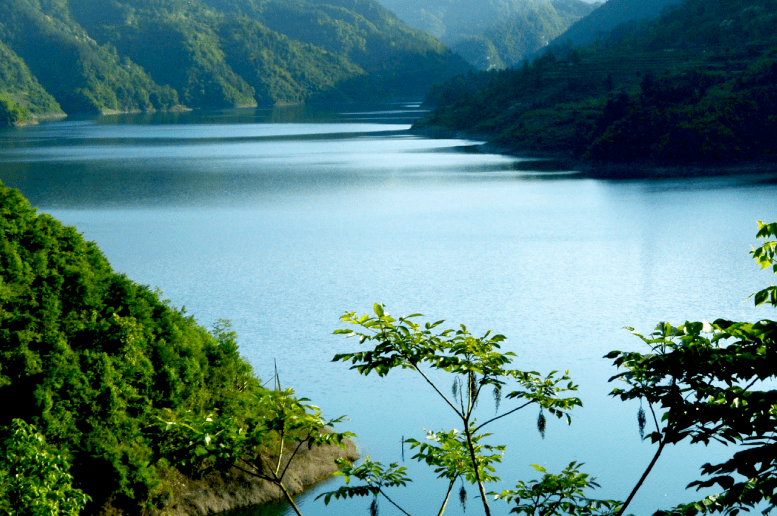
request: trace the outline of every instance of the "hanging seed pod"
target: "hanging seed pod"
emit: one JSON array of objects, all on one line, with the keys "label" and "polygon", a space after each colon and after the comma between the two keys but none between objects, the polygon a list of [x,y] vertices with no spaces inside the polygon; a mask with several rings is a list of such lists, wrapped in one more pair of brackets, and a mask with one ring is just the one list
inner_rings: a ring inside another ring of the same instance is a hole
[{"label": "hanging seed pod", "polygon": [[463,482],[460,488],[459,495],[459,496],[461,507],[462,505],[463,512],[466,512],[467,492],[463,484]]},{"label": "hanging seed pod", "polygon": [[493,395],[495,402],[495,413],[498,413],[501,400],[502,392],[502,388],[501,384],[498,384],[494,386]]},{"label": "hanging seed pod", "polygon": [[476,392],[477,387],[474,373],[470,373],[468,380],[469,402],[470,407],[474,407]]},{"label": "hanging seed pod", "polygon": [[404,442],[405,444],[404,436],[402,436],[401,441],[401,455],[402,461],[404,464],[405,460],[405,455]]},{"label": "hanging seed pod", "polygon": [[373,498],[372,502],[369,509],[370,513],[370,516],[378,516],[379,512],[377,498]]},{"label": "hanging seed pod", "polygon": [[645,412],[641,404],[638,413],[638,425],[640,437],[644,441],[644,434],[646,423],[646,417]]},{"label": "hanging seed pod", "polygon": [[542,410],[543,409],[541,409],[538,416],[537,423],[537,427],[540,434],[543,439],[545,438],[546,419]]},{"label": "hanging seed pod", "polygon": [[452,386],[452,394],[455,401],[459,401],[460,382],[458,377],[454,377],[453,383]]}]

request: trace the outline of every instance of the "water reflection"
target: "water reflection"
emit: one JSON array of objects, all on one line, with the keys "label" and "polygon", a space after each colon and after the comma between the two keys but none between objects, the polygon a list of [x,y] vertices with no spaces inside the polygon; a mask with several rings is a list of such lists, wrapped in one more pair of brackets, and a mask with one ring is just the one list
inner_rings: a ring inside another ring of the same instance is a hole
[{"label": "water reflection", "polygon": [[[479,152],[482,143],[458,139],[427,139],[408,133],[409,126],[392,123],[352,123],[348,115],[370,113],[366,105],[355,111],[344,111],[342,106],[297,106],[281,108],[192,113],[162,113],[105,117],[87,120],[69,120],[1,134],[5,140],[0,152],[0,179],[10,186],[20,186],[35,206],[56,208],[131,207],[162,207],[253,206],[284,202],[288,196],[302,194],[331,195],[385,188],[392,184],[401,188],[399,181],[420,184],[469,181],[504,181],[572,177],[574,172],[561,170],[550,160],[521,159]],[[416,105],[401,104],[402,109],[380,111],[417,116],[423,111]],[[320,120],[337,120],[326,124]]]}]

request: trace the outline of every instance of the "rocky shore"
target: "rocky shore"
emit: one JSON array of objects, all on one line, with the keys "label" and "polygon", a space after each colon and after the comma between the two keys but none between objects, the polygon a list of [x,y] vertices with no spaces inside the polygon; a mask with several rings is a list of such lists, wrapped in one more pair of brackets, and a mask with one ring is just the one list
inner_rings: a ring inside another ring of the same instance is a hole
[{"label": "rocky shore", "polygon": [[[212,515],[263,504],[284,499],[283,495],[277,487],[266,481],[255,477],[234,468],[227,472],[213,472],[200,479],[194,479],[186,476],[175,470],[173,474],[164,480],[172,487],[173,495],[164,507],[151,511],[143,511],[144,516],[201,516]],[[336,459],[343,458],[354,461],[359,458],[355,444],[348,439],[345,450],[335,445],[316,447],[309,450],[305,447],[301,449],[288,469],[283,483],[292,494],[297,495],[319,482],[328,478],[337,470]],[[108,502],[97,512],[95,516],[126,516],[131,513]]]}]

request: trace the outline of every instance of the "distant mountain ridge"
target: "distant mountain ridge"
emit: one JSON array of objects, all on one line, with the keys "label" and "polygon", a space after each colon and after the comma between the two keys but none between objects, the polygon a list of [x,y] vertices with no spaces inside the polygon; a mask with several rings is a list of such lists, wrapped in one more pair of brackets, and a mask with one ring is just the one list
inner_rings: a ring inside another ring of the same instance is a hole
[{"label": "distant mountain ridge", "polygon": [[0,94],[9,95],[34,115],[52,112],[127,112],[178,108],[251,106],[260,103],[296,103],[312,99],[353,99],[373,97],[422,95],[430,84],[467,70],[469,65],[434,38],[401,22],[390,11],[370,0],[16,0],[2,0],[0,10]]},{"label": "distant mountain ridge", "polygon": [[427,31],[448,45],[479,69],[498,69],[519,64],[524,58],[542,48],[566,30],[572,23],[589,14],[600,5],[588,3],[578,0],[379,0],[411,26]]},{"label": "distant mountain ridge", "polygon": [[593,42],[598,36],[606,33],[625,23],[656,18],[661,14],[662,10],[670,6],[680,4],[683,0],[609,0],[601,7],[587,16],[574,23],[561,35],[553,43],[564,43],[569,42],[573,45],[582,45]]}]

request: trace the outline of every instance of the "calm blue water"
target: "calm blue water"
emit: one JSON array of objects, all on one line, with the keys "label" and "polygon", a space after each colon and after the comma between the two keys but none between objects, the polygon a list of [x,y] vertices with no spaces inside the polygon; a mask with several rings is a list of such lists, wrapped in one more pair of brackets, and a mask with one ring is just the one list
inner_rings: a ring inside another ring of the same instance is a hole
[{"label": "calm blue water", "polygon": [[[330,361],[335,353],[356,349],[359,343],[331,335],[345,309],[367,314],[374,302],[383,302],[394,315],[421,311],[431,320],[446,319],[452,327],[465,322],[476,334],[493,329],[509,337],[504,348],[520,355],[515,367],[543,372],[566,368],[579,384],[584,405],[570,426],[550,420],[544,441],[535,429],[535,410],[491,425],[495,440],[508,446],[497,491],[513,485],[516,478],[535,478],[531,462],[557,471],[575,459],[603,485],[598,496],[624,499],[655,451],[639,439],[636,422],[637,407],[608,399],[608,378],[617,372],[601,357],[611,349],[640,349],[640,342],[621,327],[628,325],[647,333],[660,321],[773,318],[769,309],[755,309],[744,299],[772,279],[748,258],[758,219],[775,220],[776,184],[756,177],[618,182],[583,179],[572,173],[537,173],[529,160],[472,152],[473,141],[421,139],[406,132],[420,108],[413,104],[358,105],[115,117],[66,121],[0,132],[0,180],[20,190],[40,209],[77,228],[100,246],[115,268],[138,282],[160,288],[175,305],[183,306],[207,327],[219,318],[231,318],[243,351],[261,378],[270,378],[276,360],[284,383],[321,406],[329,416],[349,415],[362,454],[387,463],[400,460],[400,436],[422,438],[425,428],[438,430],[457,426],[423,381],[403,371],[383,379],[362,376]],[[720,458],[726,449],[680,446],[665,452],[631,509],[640,516],[698,496],[684,490],[704,462]],[[408,461],[414,483],[391,496],[415,515],[436,514],[446,486]],[[300,498],[305,515],[364,514],[370,501],[336,502],[326,508],[314,495],[338,486],[335,480]],[[479,513],[475,488],[469,487],[470,513]],[[508,505],[492,502],[493,514],[508,514]],[[481,420],[493,415],[493,406],[483,402]],[[462,509],[452,501],[446,514],[462,515]],[[400,514],[384,501],[381,514]]]}]

